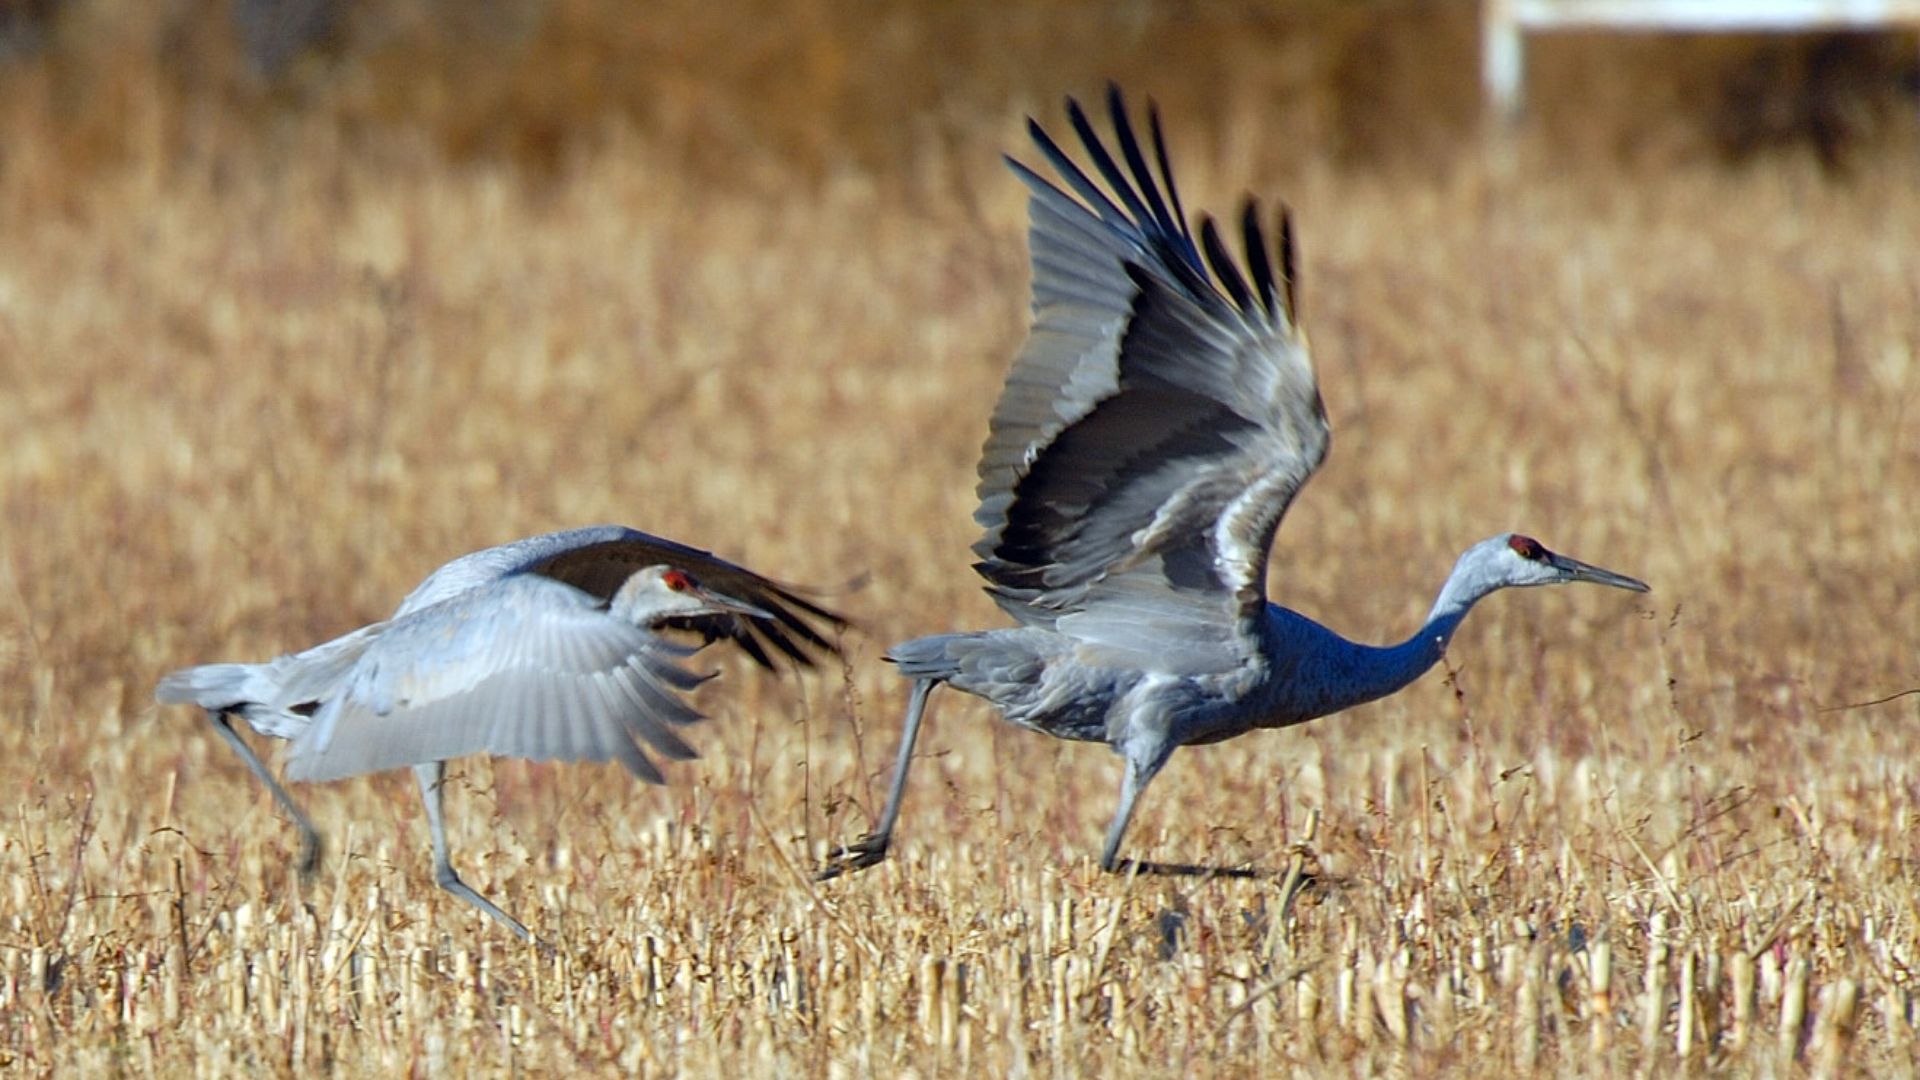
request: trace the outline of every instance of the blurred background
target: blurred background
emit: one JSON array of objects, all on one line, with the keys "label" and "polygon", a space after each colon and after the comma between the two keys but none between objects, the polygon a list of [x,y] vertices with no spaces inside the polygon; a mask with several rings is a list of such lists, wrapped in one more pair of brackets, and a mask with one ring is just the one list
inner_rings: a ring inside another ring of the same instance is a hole
[{"label": "blurred background", "polygon": [[[229,156],[298,154],[302,135],[326,130],[332,153],[360,154],[404,144],[457,162],[494,161],[549,179],[562,176],[619,131],[642,133],[651,151],[727,184],[792,184],[840,170],[905,179],[903,160],[953,146],[1069,89],[1119,79],[1190,117],[1212,117],[1224,130],[1257,116],[1265,141],[1363,170],[1446,170],[1477,151],[1484,118],[1479,85],[1480,5],[1462,0],[1207,0],[1200,2],[1008,0],[985,9],[912,0],[843,2],[538,0],[0,0],[0,94],[10,192],[20,197],[24,170],[47,169],[69,179],[120,166],[192,168]],[[1700,158],[1738,166],[1804,156],[1835,177],[1880,154],[1910,153],[1919,127],[1920,52],[1913,33],[1705,34],[1556,33],[1529,41],[1524,134],[1561,162],[1655,168]],[[50,160],[19,152],[25,137],[46,141]]]}]

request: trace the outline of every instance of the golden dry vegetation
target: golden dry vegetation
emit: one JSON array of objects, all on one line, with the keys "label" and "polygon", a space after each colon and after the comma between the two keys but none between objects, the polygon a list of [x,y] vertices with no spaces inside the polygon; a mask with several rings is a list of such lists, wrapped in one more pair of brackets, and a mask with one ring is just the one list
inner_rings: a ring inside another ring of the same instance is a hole
[{"label": "golden dry vegetation", "polygon": [[[664,5],[643,26],[611,4],[507,4],[528,26],[423,29],[423,2],[266,82],[223,50],[219,5],[72,2],[51,43],[0,68],[0,790],[0,1065],[23,1073],[610,1072],[846,1075],[1556,1073],[1904,1074],[1915,1060],[1920,734],[1913,702],[1822,712],[1919,683],[1920,186],[1900,131],[1871,138],[1835,173],[1793,140],[1730,164],[1681,106],[1721,47],[1593,45],[1632,72],[1689,72],[1634,92],[1582,93],[1605,65],[1561,41],[1531,125],[1503,141],[1473,124],[1472,18],[1447,5],[1106,6],[1023,0],[982,19],[911,5]],[[878,812],[906,689],[878,658],[899,637],[998,622],[968,570],[973,455],[1025,314],[1024,203],[997,155],[1023,151],[1022,114],[1060,121],[1059,94],[1095,94],[1108,73],[1162,100],[1188,205],[1231,211],[1244,190],[1291,202],[1304,241],[1305,304],[1336,449],[1281,531],[1273,578],[1277,598],[1366,641],[1408,633],[1460,546],[1508,527],[1654,583],[1647,598],[1582,587],[1498,595],[1467,621],[1444,672],[1342,717],[1179,754],[1142,802],[1129,853],[1273,870],[1256,880],[1114,878],[1091,863],[1120,775],[1111,754],[1011,730],[959,694],[937,696],[893,861],[823,886],[806,872]],[[315,881],[291,873],[297,838],[200,717],[149,704],[155,677],[186,662],[265,657],[378,618],[442,559],[508,537],[611,519],[683,539],[806,584],[857,620],[844,667],[780,679],[722,660],[695,761],[650,790],[611,767],[458,764],[451,831],[466,876],[558,945],[544,957],[435,889],[411,781],[392,775],[299,790],[332,844]]]}]

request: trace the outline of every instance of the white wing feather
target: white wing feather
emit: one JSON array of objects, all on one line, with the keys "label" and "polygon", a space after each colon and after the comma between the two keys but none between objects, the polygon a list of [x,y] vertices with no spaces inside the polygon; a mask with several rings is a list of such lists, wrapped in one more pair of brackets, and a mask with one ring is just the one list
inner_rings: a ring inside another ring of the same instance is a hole
[{"label": "white wing feather", "polygon": [[288,753],[287,775],[294,780],[326,780],[484,752],[540,760],[619,760],[642,779],[660,783],[660,772],[635,745],[636,738],[670,759],[690,758],[694,753],[670,728],[701,718],[673,692],[697,680],[675,663],[691,651],[608,614],[596,597],[550,578],[522,574],[482,585],[395,619],[367,649],[340,692],[327,699]]}]

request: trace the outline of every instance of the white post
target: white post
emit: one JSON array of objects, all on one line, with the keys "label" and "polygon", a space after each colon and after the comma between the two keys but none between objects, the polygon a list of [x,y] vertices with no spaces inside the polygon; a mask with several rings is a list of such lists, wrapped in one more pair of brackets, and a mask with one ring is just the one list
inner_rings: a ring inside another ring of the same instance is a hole
[{"label": "white post", "polygon": [[1482,78],[1485,95],[1502,121],[1515,120],[1523,106],[1524,76],[1524,37],[1527,32],[1607,29],[1619,32],[1770,32],[1824,29],[1879,30],[1920,28],[1920,0],[1482,0]]},{"label": "white post", "polygon": [[1511,122],[1519,116],[1524,79],[1524,63],[1522,31],[1513,8],[1513,0],[1483,0],[1482,73],[1484,90],[1500,122]]}]

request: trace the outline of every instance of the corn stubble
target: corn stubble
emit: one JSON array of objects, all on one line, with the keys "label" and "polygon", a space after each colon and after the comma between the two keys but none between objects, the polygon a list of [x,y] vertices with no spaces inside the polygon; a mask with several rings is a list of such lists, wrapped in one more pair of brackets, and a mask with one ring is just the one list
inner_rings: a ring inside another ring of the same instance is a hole
[{"label": "corn stubble", "polygon": [[[249,143],[250,121],[211,116],[194,155],[132,149],[83,169],[50,110],[12,94],[0,203],[0,431],[0,790],[0,1068],[98,1073],[571,1070],[805,1075],[1203,1072],[1845,1074],[1912,1067],[1920,929],[1913,829],[1920,816],[1913,698],[1859,711],[1819,712],[1912,685],[1920,600],[1920,441],[1910,437],[1920,390],[1920,201],[1908,162],[1872,160],[1838,183],[1804,160],[1565,173],[1524,134],[1500,156],[1465,152],[1440,176],[1353,171],[1261,131],[1259,97],[1216,116],[1177,96],[1167,115],[1190,207],[1231,208],[1243,187],[1292,203],[1304,245],[1303,305],[1335,431],[1333,455],[1281,531],[1273,577],[1279,599],[1369,641],[1404,634],[1461,542],[1509,526],[1647,578],[1656,590],[1641,608],[1511,596],[1466,626],[1443,673],[1336,719],[1176,755],[1134,824],[1140,857],[1258,868],[1255,880],[1103,876],[1088,859],[1120,775],[1115,758],[1006,729],[956,699],[929,728],[896,859],[864,875],[816,887],[809,870],[877,813],[906,688],[877,658],[889,641],[995,618],[967,569],[973,459],[1026,306],[1022,198],[995,155],[1016,145],[1020,108],[1051,108],[1052,89],[931,136],[909,127],[874,170],[778,169],[776,148],[735,148],[765,176],[715,172],[647,122],[616,125],[551,173],[495,159],[460,162],[397,135],[356,143],[311,116],[275,133],[302,154]],[[298,838],[201,724],[146,704],[154,675],[188,661],[266,656],[368,621],[443,557],[500,539],[598,520],[628,521],[833,591],[824,599],[859,620],[847,667],[796,685],[732,665],[701,695],[703,756],[648,790],[607,769],[466,761],[452,769],[449,820],[475,886],[510,903],[556,951],[525,949],[433,887],[405,775],[303,791],[333,847],[315,880],[292,873]],[[177,122],[165,85],[126,97],[133,129]],[[826,93],[788,121],[827,147],[837,116]]]}]

